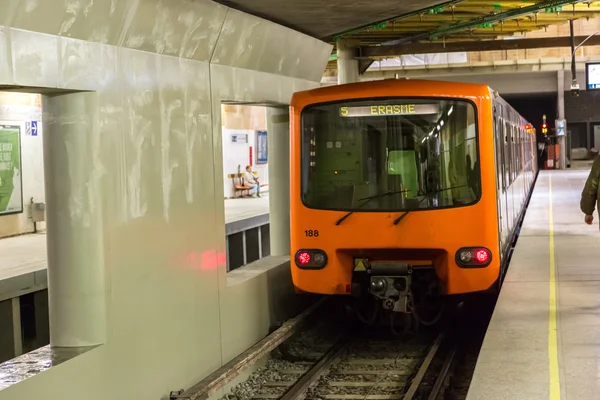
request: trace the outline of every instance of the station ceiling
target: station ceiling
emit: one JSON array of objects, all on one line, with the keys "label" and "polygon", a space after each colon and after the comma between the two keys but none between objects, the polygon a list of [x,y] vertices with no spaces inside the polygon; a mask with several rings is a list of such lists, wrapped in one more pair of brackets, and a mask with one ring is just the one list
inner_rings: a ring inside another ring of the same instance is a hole
[{"label": "station ceiling", "polygon": [[329,40],[336,34],[360,27],[367,27],[375,21],[387,20],[428,7],[436,6],[441,0],[354,0],[350,1],[334,0],[216,0],[216,2],[247,13],[258,16],[325,41]]},{"label": "station ceiling", "polygon": [[[512,48],[528,48],[549,47],[552,43],[562,47],[566,42],[545,42],[539,39],[511,41],[498,40],[537,30],[541,30],[553,25],[568,23],[569,19],[594,18],[600,15],[600,1],[530,0],[519,1],[493,0],[454,0],[445,2],[421,0],[356,0],[347,2],[324,0],[216,0],[223,4],[273,21],[334,44],[340,39],[353,41],[360,49],[359,56],[365,60],[398,56],[404,54],[413,54],[450,51],[470,51]],[[328,69],[335,69],[335,46]],[[600,36],[595,36],[588,44],[600,44]],[[576,38],[577,43],[585,38]]]}]

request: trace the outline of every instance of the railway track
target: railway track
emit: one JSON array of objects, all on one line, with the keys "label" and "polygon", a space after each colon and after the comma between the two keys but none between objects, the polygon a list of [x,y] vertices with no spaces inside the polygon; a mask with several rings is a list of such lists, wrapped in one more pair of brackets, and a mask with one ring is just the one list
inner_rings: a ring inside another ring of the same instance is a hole
[{"label": "railway track", "polygon": [[[390,329],[377,329],[351,323],[334,310],[321,307],[296,319],[273,333],[244,354],[187,391],[172,393],[171,400],[215,399],[216,392],[245,368],[263,357],[262,365],[244,381],[234,386],[221,400],[415,400],[460,400],[465,398],[479,349],[487,323],[476,329],[471,317],[466,317],[467,324],[455,315],[444,329],[428,328],[418,333],[399,336],[393,334]],[[475,314],[483,315],[479,309]]]},{"label": "railway track", "polygon": [[455,350],[448,351],[444,333],[437,336],[428,335],[400,341],[397,337],[375,337],[371,334],[364,333],[343,335],[317,362],[305,361],[297,361],[286,367],[282,367],[277,374],[272,375],[270,380],[266,380],[260,389],[249,398],[253,400],[290,400],[295,399],[318,400],[392,400],[435,399],[444,387],[445,377],[449,371]]}]

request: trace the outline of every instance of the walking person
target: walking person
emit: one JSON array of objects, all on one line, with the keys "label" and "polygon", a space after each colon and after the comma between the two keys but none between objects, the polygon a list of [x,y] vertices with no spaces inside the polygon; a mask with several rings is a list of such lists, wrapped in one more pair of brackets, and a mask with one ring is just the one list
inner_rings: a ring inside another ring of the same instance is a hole
[{"label": "walking person", "polygon": [[593,222],[594,217],[593,215],[596,208],[600,210],[600,187],[599,183],[600,179],[600,157],[597,157],[594,162],[582,192],[580,204],[580,209],[585,215],[584,220],[586,224],[591,225]]}]

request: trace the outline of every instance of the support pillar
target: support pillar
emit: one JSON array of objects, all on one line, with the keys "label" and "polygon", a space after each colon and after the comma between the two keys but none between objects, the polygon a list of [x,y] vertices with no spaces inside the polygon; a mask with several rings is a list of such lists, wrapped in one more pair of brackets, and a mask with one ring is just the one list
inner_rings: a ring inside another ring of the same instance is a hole
[{"label": "support pillar", "polygon": [[336,45],[337,47],[337,64],[338,84],[344,84],[358,82],[359,80],[359,65],[357,49],[353,42],[344,40],[339,40]]},{"label": "support pillar", "polygon": [[290,147],[289,108],[267,108],[268,151],[269,163],[269,201],[270,223],[270,255],[275,256],[290,255]]},{"label": "support pillar", "polygon": [[[563,70],[559,70],[557,77],[557,110],[558,112],[557,119],[561,120],[565,118],[565,101],[564,96],[565,78]],[[560,156],[559,161],[561,170],[566,168],[567,151],[566,144],[567,143],[566,139],[567,131],[564,136],[558,136],[558,142],[560,149]]]},{"label": "support pillar", "polygon": [[43,98],[44,116],[44,155],[47,225],[50,344],[55,347],[77,348],[104,344],[106,336],[106,306],[107,296],[104,257],[103,206],[102,173],[104,167],[100,160],[101,136],[98,130],[98,116],[97,93],[74,93]]}]

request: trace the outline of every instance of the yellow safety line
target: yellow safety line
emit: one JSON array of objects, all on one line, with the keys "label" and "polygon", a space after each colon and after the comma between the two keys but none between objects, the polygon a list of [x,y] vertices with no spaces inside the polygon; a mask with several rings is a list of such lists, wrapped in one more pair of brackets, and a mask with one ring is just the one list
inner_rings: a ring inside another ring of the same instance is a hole
[{"label": "yellow safety line", "polygon": [[557,400],[561,398],[559,370],[557,338],[557,317],[556,308],[557,304],[556,297],[556,277],[555,254],[554,234],[553,223],[552,192],[551,174],[549,177],[549,242],[550,264],[550,279],[549,286],[550,290],[549,301],[549,315],[548,338],[548,347],[550,388],[549,392],[551,400]]}]

